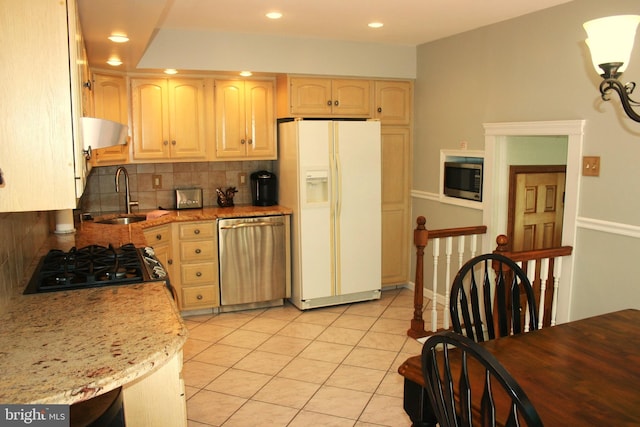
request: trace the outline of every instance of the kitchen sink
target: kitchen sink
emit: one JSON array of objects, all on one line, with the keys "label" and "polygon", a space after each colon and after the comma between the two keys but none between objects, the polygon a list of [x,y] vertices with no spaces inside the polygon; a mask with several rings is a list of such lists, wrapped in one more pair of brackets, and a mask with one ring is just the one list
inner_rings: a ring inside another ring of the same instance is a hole
[{"label": "kitchen sink", "polygon": [[102,224],[125,225],[133,223],[140,222],[146,220],[146,216],[118,216],[120,217],[109,218],[96,221],[96,223]]}]

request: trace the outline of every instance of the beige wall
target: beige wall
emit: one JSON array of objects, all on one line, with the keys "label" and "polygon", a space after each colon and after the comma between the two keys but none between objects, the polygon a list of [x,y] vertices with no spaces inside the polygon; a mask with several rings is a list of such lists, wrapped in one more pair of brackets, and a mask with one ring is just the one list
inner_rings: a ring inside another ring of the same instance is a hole
[{"label": "beige wall", "polygon": [[[419,46],[417,63],[413,188],[418,193],[437,193],[440,149],[457,149],[462,141],[467,141],[469,149],[484,150],[483,123],[586,119],[583,154],[601,156],[601,177],[581,179],[577,244],[575,251],[576,268],[571,318],[580,318],[619,308],[640,307],[640,287],[634,285],[633,268],[624,268],[618,261],[634,253],[636,260],[640,255],[640,199],[633,183],[640,180],[640,168],[634,165],[640,157],[640,124],[626,119],[618,101],[604,103],[599,100],[599,78],[593,70],[584,40],[583,22],[597,17],[640,12],[638,0],[576,0],[567,4]],[[414,196],[413,216],[424,215],[433,228],[481,224],[481,211],[442,205],[434,201]],[[625,78],[640,80],[640,33],[637,38],[632,62],[625,74]],[[593,231],[592,221],[605,224],[605,231]],[[603,293],[608,299],[603,304]]]}]

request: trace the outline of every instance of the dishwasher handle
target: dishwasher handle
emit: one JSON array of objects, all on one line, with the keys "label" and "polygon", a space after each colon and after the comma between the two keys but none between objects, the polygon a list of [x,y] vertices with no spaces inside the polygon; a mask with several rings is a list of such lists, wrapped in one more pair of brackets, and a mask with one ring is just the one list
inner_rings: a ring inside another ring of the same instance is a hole
[{"label": "dishwasher handle", "polygon": [[244,222],[226,226],[222,225],[218,228],[223,229],[237,229],[241,228],[260,227],[269,227],[282,226],[285,224],[281,222],[274,222],[263,221],[259,222]]}]

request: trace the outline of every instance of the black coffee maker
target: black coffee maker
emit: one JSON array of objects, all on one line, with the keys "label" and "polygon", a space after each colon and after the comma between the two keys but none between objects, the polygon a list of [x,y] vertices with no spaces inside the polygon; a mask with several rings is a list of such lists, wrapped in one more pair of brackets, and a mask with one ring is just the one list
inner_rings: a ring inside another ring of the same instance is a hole
[{"label": "black coffee maker", "polygon": [[254,206],[269,206],[276,205],[278,201],[277,194],[277,188],[278,188],[276,175],[270,171],[261,170],[251,174],[251,184],[252,202]]}]

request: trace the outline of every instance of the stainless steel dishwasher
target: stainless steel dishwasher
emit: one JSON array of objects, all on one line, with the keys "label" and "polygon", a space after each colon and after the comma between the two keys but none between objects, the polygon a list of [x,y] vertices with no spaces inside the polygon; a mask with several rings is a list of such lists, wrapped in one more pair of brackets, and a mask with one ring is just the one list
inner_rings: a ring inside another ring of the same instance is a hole
[{"label": "stainless steel dishwasher", "polygon": [[290,221],[288,215],[218,219],[219,266],[221,309],[229,306],[252,304],[257,307],[268,305],[282,304],[284,298],[290,297]]}]

